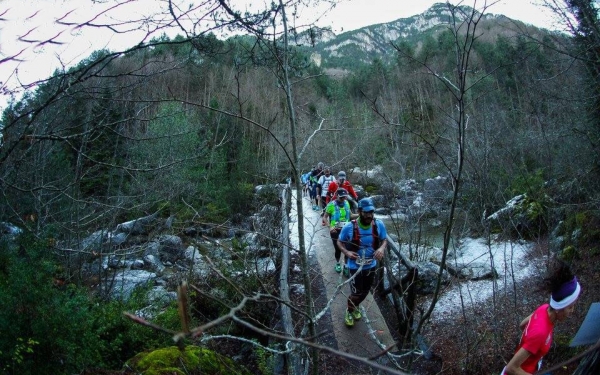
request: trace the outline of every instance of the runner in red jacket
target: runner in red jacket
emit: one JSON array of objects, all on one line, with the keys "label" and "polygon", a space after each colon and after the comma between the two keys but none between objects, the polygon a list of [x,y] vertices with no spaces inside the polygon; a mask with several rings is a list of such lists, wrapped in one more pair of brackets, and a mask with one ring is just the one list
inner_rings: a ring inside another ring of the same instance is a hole
[{"label": "runner in red jacket", "polygon": [[352,184],[347,180],[345,171],[338,171],[338,180],[333,182],[329,184],[327,197],[328,197],[327,203],[332,200],[336,199],[335,193],[340,187],[346,190],[351,198],[355,201],[359,198],[354,190]]}]

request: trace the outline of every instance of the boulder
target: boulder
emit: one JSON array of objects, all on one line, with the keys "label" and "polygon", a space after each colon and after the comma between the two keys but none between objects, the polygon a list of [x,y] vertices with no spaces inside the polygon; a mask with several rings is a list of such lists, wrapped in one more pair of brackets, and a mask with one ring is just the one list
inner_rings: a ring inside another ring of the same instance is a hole
[{"label": "boulder", "polygon": [[5,237],[12,240],[13,239],[17,236],[22,233],[22,229],[10,223],[6,222],[0,222],[0,238]]},{"label": "boulder", "polygon": [[110,232],[108,237],[106,241],[109,245],[117,247],[125,243],[128,239],[128,234],[124,233],[114,233]]},{"label": "boulder", "polygon": [[211,272],[211,268],[210,264],[206,261],[205,257],[201,254],[197,248],[193,246],[189,246],[186,250],[184,255],[184,259],[191,265],[193,273],[201,278],[206,278],[210,276]]},{"label": "boulder", "polygon": [[[416,293],[422,295],[432,294],[434,292],[437,281],[437,279],[440,269],[439,265],[435,264],[436,263],[425,261],[427,262],[416,262],[414,263],[418,270],[418,279]],[[450,276],[447,271],[444,270],[442,274],[442,285],[447,285],[450,281]],[[395,274],[395,278],[399,280],[406,274],[407,270],[403,267],[401,267],[402,271],[400,274]]]},{"label": "boulder", "polygon": [[148,254],[144,256],[143,260],[144,264],[144,268],[154,272],[158,275],[162,275],[163,274],[166,267],[164,266],[160,260],[157,255],[149,254]]},{"label": "boulder", "polygon": [[82,241],[79,248],[83,251],[91,252],[92,250],[97,252],[101,250],[102,245],[109,236],[109,232],[105,230],[99,230],[94,232],[90,235],[84,239]]},{"label": "boulder", "polygon": [[142,286],[146,286],[149,282],[153,282],[157,276],[155,273],[143,270],[134,270],[120,269],[113,273],[109,273],[104,280],[104,285],[112,285],[109,293],[112,298],[125,300],[129,299],[134,290],[138,287]]},{"label": "boulder", "polygon": [[457,263],[449,261],[446,265],[446,269],[451,275],[462,279],[475,281],[487,279],[493,279],[498,277],[498,273],[495,268],[491,267],[489,263],[480,262]]},{"label": "boulder", "polygon": [[159,247],[158,252],[161,261],[165,261],[174,262],[183,257],[185,250],[183,246],[183,242],[181,238],[177,236],[173,235],[162,235],[158,237]]},{"label": "boulder", "polygon": [[157,285],[148,291],[146,295],[146,301],[148,304],[148,306],[135,311],[135,315],[148,320],[152,320],[163,312],[165,308],[169,306],[171,302],[175,301],[177,298],[177,293],[174,291],[168,291],[165,286]]},{"label": "boulder", "polygon": [[152,242],[147,243],[143,252],[143,257],[146,257],[147,255],[151,255],[158,258],[159,255],[160,245],[159,243],[155,241],[150,241]]},{"label": "boulder", "polygon": [[437,176],[438,177],[428,179],[424,181],[423,190],[424,196],[428,199],[443,199],[447,197],[448,193],[452,191],[452,187],[450,184],[449,179],[445,177]]},{"label": "boulder", "polygon": [[260,258],[256,260],[256,269],[253,264],[250,270],[256,270],[259,277],[271,276],[275,274],[277,270],[276,265],[273,259],[269,258]]},{"label": "boulder", "polygon": [[189,246],[185,249],[184,253],[183,258],[187,261],[191,263],[197,262],[197,261],[201,260],[202,256],[197,247],[193,246]]},{"label": "boulder", "polygon": [[120,233],[125,233],[133,235],[148,234],[156,223],[157,214],[147,216],[143,217],[133,220],[119,224],[116,227],[115,232]]},{"label": "boulder", "polygon": [[302,284],[290,284],[290,290],[292,294],[300,295],[304,295],[306,291],[304,285]]}]

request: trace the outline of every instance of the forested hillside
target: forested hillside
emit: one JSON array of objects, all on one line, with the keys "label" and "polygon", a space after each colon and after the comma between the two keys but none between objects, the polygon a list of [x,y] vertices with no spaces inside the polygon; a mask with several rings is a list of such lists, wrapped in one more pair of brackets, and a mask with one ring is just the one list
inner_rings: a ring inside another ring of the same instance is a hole
[{"label": "forested hillside", "polygon": [[[105,222],[133,207],[140,212],[150,212],[167,203],[177,212],[184,196],[200,212],[225,218],[242,208],[229,207],[255,183],[278,182],[292,175],[287,154],[291,152],[285,95],[278,81],[276,65],[253,38],[234,38],[223,42],[207,35],[188,42],[182,38],[157,40],[122,55],[101,50],[65,73],[58,73],[26,97],[10,106],[3,115],[4,133],[3,162],[6,200],[14,203],[3,206],[3,217],[8,220],[35,214],[38,227],[74,218],[66,206],[78,201],[86,207],[86,215],[99,208]],[[546,35],[541,42],[497,26],[488,31],[483,22],[481,36],[474,42],[468,68],[468,148],[467,182],[474,212],[504,204],[518,181],[584,178],[594,166],[593,146],[581,83],[586,69],[565,52],[566,37]],[[326,160],[337,167],[382,165],[392,178],[426,178],[445,173],[442,162],[454,162],[451,118],[454,114],[455,44],[451,30],[411,43],[401,41],[388,46],[398,56],[391,65],[375,59],[371,65],[333,79],[311,64],[308,55],[295,54],[291,63],[300,148],[308,139],[299,170],[309,170],[317,161]]]},{"label": "forested hillside", "polygon": [[[221,39],[210,33],[156,38],[125,51],[99,50],[73,67],[54,73],[22,98],[12,100],[1,117],[2,141],[0,152],[0,222],[15,224],[24,231],[17,245],[4,240],[0,254],[0,298],[12,302],[0,308],[0,365],[6,373],[49,373],[59,365],[67,373],[95,367],[118,369],[128,359],[144,349],[168,346],[168,339],[140,326],[119,321],[122,310],[136,308],[109,301],[100,310],[74,258],[79,254],[73,245],[97,230],[148,215],[177,218],[176,232],[197,223],[236,227],[254,208],[254,186],[294,180],[323,160],[335,170],[369,169],[380,165],[389,181],[368,185],[368,193],[398,196],[396,181],[441,176],[457,178],[456,213],[470,233],[485,233],[481,214],[495,212],[515,195],[526,194],[533,228],[512,227],[506,234],[534,240],[545,236],[562,220],[576,230],[597,216],[600,135],[597,99],[598,37],[583,23],[570,35],[545,31],[500,17],[482,17],[470,8],[438,7],[430,9],[446,13],[448,23],[437,24],[408,38],[376,39],[378,53],[362,48],[360,56],[348,49],[350,56],[330,56],[317,65],[314,54],[324,55],[325,47],[351,39],[350,33],[310,46],[288,46],[283,38],[257,33]],[[596,247],[596,231],[583,231],[585,241],[567,243],[583,252]],[[45,277],[69,281],[68,289],[54,287]],[[164,324],[178,327],[175,306]],[[35,325],[46,313],[53,317],[52,324]],[[67,316],[73,324],[73,329],[60,328]],[[56,339],[53,345],[43,339],[50,335]],[[54,351],[69,354],[57,359]]]}]

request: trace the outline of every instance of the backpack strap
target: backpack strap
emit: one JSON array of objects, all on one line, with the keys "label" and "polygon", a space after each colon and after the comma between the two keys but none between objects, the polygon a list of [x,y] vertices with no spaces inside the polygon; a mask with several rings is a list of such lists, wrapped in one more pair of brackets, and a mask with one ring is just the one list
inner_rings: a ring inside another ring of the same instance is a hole
[{"label": "backpack strap", "polygon": [[373,218],[372,227],[373,245],[373,249],[376,250],[379,248],[380,244],[378,230],[378,226],[377,219]]},{"label": "backpack strap", "polygon": [[358,252],[360,245],[360,237],[359,233],[357,220],[356,219],[351,221],[353,226],[353,236],[351,241],[349,250],[353,252]]},{"label": "backpack strap", "polygon": [[349,221],[350,217],[350,207],[348,202],[346,200],[344,203],[345,215],[346,216],[342,218],[341,211],[341,207],[339,206],[337,201],[333,201],[329,204],[333,203],[334,209],[335,209],[334,214],[331,218],[337,222],[345,222]]}]

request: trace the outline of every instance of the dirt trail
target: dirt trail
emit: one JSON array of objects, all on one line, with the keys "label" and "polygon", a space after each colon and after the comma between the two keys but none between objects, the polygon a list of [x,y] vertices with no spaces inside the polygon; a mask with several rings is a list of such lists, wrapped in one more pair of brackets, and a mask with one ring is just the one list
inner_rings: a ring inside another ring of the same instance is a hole
[{"label": "dirt trail", "polygon": [[[305,243],[310,258],[316,257],[323,279],[323,283],[328,302],[333,299],[331,306],[331,324],[338,346],[339,350],[362,357],[370,357],[380,353],[386,348],[394,344],[393,338],[377,304],[370,293],[361,306],[364,318],[355,322],[354,326],[350,328],[344,324],[344,315],[347,303],[347,298],[350,288],[347,278],[335,272],[334,267],[335,258],[333,244],[326,227],[322,225],[320,213],[313,211],[308,198],[303,198],[303,210],[305,218]],[[294,204],[291,215],[295,220],[297,217]],[[291,233],[297,233],[297,227],[295,232],[293,229]],[[384,355],[381,360],[386,361]]]}]

